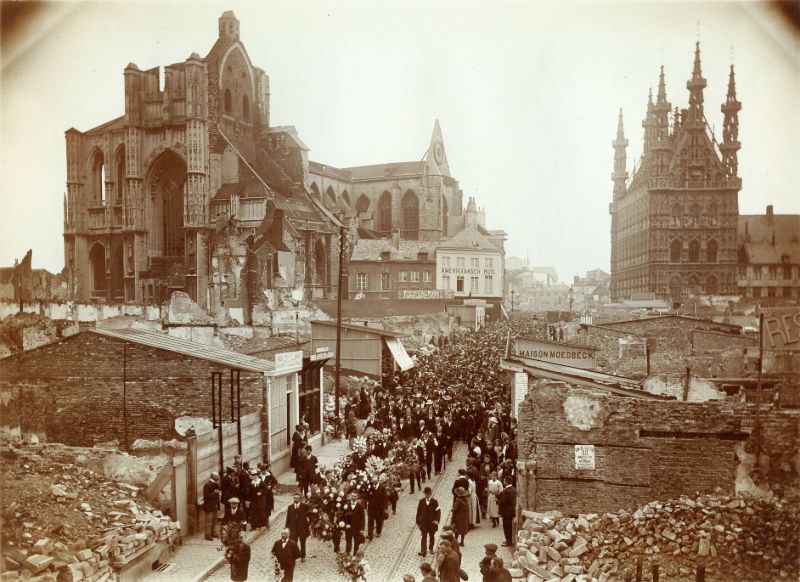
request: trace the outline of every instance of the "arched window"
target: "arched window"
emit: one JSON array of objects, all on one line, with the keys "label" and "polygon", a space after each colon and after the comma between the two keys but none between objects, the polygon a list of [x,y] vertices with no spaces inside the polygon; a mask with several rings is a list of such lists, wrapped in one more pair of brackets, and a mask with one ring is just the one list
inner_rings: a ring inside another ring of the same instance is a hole
[{"label": "arched window", "polygon": [[698,276],[693,274],[689,278],[689,288],[692,294],[697,294],[700,290],[700,281]]},{"label": "arched window", "polygon": [[90,167],[90,186],[91,199],[93,203],[102,205],[106,203],[106,181],[104,157],[101,151],[97,148],[92,157]]},{"label": "arched window", "polygon": [[688,262],[693,263],[699,262],[700,258],[700,244],[697,240],[693,240],[689,242],[688,258]]},{"label": "arched window", "polygon": [[346,189],[344,190],[341,195],[341,200],[346,207],[348,208],[351,206],[351,202],[349,194]]},{"label": "arched window", "polygon": [[707,242],[706,262],[712,263],[716,263],[718,259],[718,244],[716,240],[712,239]]},{"label": "arched window", "polygon": [[392,197],[390,192],[384,191],[379,200],[377,208],[377,219],[376,230],[385,233],[390,233],[392,229]]},{"label": "arched window", "polygon": [[718,294],[718,281],[715,275],[709,275],[706,280],[706,293],[709,295],[714,295]]},{"label": "arched window", "polygon": [[681,262],[682,246],[680,240],[673,240],[670,245],[670,262],[675,263]]},{"label": "arched window", "polygon": [[94,292],[104,292],[106,289],[106,272],[105,249],[103,244],[96,242],[90,250],[89,258],[92,274],[92,288]]},{"label": "arched window", "polygon": [[363,194],[359,196],[356,202],[356,209],[358,213],[364,213],[368,211],[370,202],[368,198]]},{"label": "arched window", "polygon": [[402,203],[402,216],[403,220],[401,232],[404,238],[411,239],[417,239],[419,227],[419,206],[417,197],[413,191],[409,190],[404,195]]},{"label": "arched window", "polygon": [[311,192],[312,196],[321,201],[319,188],[318,187],[316,183],[312,183],[310,187]]},{"label": "arched window", "polygon": [[232,113],[232,97],[230,89],[226,88],[224,92],[224,111],[227,115]]},{"label": "arched window", "polygon": [[326,198],[325,203],[327,207],[331,209],[335,209],[337,205],[335,192],[331,186],[329,186],[326,191]]},{"label": "arched window", "polygon": [[249,100],[247,95],[243,95],[242,100],[242,118],[246,121],[250,121],[250,107]]},{"label": "arched window", "polygon": [[115,178],[115,204],[122,204],[124,197],[124,189],[126,172],[125,151],[124,146],[121,146],[117,151],[115,162],[116,175]]}]

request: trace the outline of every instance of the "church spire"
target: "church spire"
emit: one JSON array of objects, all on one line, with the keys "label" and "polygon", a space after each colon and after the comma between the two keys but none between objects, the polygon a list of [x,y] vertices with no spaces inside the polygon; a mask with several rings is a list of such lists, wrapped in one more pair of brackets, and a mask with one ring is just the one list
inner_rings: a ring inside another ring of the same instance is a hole
[{"label": "church spire", "polygon": [[690,92],[689,101],[689,121],[695,126],[704,124],[703,101],[703,91],[707,84],[706,79],[702,78],[700,51],[700,44],[698,40],[696,44],[693,69],[692,77],[687,83],[687,88]]},{"label": "church spire", "polygon": [[628,175],[626,171],[626,149],[629,143],[624,134],[623,117],[622,109],[619,110],[617,133],[616,138],[611,144],[615,152],[614,157],[614,171],[611,177],[614,183],[613,192],[615,200],[621,197],[625,192]]},{"label": "church spire", "polygon": [[726,100],[721,106],[721,110],[724,116],[723,125],[723,140],[720,146],[723,158],[723,163],[728,177],[736,177],[738,172],[738,164],[737,153],[740,148],[740,143],[738,140],[738,113],[741,108],[741,104],[736,97],[734,65],[730,65],[728,89]]}]

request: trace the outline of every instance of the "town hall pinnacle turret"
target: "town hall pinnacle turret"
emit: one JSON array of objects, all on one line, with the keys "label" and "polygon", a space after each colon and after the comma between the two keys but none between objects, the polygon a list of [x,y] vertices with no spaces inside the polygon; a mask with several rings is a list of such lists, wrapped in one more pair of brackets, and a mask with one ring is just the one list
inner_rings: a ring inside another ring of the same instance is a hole
[{"label": "town hall pinnacle turret", "polygon": [[611,222],[611,295],[614,300],[626,299],[635,294],[649,293],[676,302],[695,294],[732,294],[736,292],[738,195],[742,182],[738,175],[738,114],[742,104],[736,99],[734,70],[731,64],[727,98],[721,109],[724,116],[722,142],[717,142],[704,112],[704,90],[708,82],[702,75],[700,42],[695,47],[692,73],[686,85],[689,93],[688,109],[674,109],[667,99],[664,68],[660,70],[658,89],[655,101],[650,91],[643,124],[644,136],[642,155],[629,182],[626,168],[628,143],[624,135],[621,110],[619,116],[617,136],[614,142],[613,200],[610,206]]}]

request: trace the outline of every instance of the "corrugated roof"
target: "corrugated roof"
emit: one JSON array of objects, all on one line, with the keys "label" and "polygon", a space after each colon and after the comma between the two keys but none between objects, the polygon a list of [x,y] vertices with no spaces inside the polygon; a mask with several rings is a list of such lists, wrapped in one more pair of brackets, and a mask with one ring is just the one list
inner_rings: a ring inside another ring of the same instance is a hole
[{"label": "corrugated roof", "polygon": [[432,241],[399,240],[399,249],[394,247],[390,239],[361,239],[356,243],[350,261],[380,261],[382,252],[390,252],[390,261],[419,261],[418,253],[427,253],[431,263],[435,262],[435,251],[440,243]]},{"label": "corrugated roof", "polygon": [[[343,329],[348,329],[356,331],[376,333],[375,334],[387,337],[399,338],[408,336],[408,334],[384,329],[376,328],[363,325],[356,325],[348,323],[342,323],[341,325]],[[311,323],[334,327],[337,325],[336,320],[312,320]]]},{"label": "corrugated roof", "polygon": [[195,358],[211,361],[231,368],[261,373],[274,372],[274,363],[264,359],[249,356],[232,351],[169,336],[162,333],[139,329],[127,328],[125,329],[93,329],[87,331],[97,334],[154,348],[172,352]]}]

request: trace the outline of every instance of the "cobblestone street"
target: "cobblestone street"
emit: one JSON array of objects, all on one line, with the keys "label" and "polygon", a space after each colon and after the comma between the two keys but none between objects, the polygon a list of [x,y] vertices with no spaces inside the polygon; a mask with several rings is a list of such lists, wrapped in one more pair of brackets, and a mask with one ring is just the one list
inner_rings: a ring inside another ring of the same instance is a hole
[{"label": "cobblestone street", "polygon": [[[410,573],[420,580],[419,565],[425,560],[432,560],[431,554],[426,558],[418,557],[420,534],[415,525],[416,506],[421,493],[410,494],[406,480],[398,504],[396,515],[391,515],[384,525],[382,536],[366,543],[363,547],[371,572],[367,578],[369,582],[392,582],[402,580],[403,574]],[[297,562],[294,579],[298,582],[317,582],[342,579],[338,576],[335,556],[331,543],[309,538],[307,544],[307,559],[305,563]],[[462,566],[469,574],[471,580],[481,580],[478,565],[484,554],[484,544],[495,543],[499,546],[503,539],[502,528],[492,528],[490,522],[482,521],[480,526],[467,535],[463,550]],[[272,530],[252,543],[252,555],[249,572],[249,580],[272,581],[273,561],[270,552],[272,545],[280,536],[281,522],[272,524]],[[434,497],[439,500],[442,510],[442,520],[446,521],[452,506],[451,488],[459,468],[464,466],[467,450],[463,444],[458,444],[455,448],[452,462],[448,463],[443,473],[428,483],[434,490]],[[229,566],[225,564],[210,576],[208,580],[223,582],[229,580]],[[501,547],[497,554],[510,561],[510,553]]]}]

